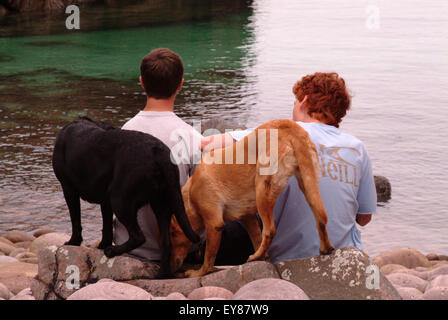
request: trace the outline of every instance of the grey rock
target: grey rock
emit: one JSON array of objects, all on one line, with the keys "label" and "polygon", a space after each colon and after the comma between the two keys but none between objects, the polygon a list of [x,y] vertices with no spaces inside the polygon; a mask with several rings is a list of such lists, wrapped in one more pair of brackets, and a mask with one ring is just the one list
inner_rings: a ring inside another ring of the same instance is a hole
[{"label": "grey rock", "polygon": [[201,300],[209,298],[221,298],[225,300],[229,300],[232,299],[233,293],[225,288],[212,286],[207,286],[205,287],[201,287],[194,290],[188,295],[188,299],[193,300]]},{"label": "grey rock", "polygon": [[370,299],[377,300],[402,299],[393,286],[381,273],[378,268],[367,258],[363,252],[354,247],[348,247],[336,250],[330,255],[323,255],[309,258],[293,260],[277,263],[276,266],[282,278],[295,284],[303,290],[311,299],[322,300],[359,300]]},{"label": "grey rock", "polygon": [[374,179],[377,195],[377,202],[385,202],[391,199],[391,185],[389,181],[386,177],[380,176],[376,176],[375,174]]},{"label": "grey rock", "polygon": [[53,281],[55,280],[55,276],[57,272],[56,255],[57,247],[53,245],[53,246],[46,247],[39,250],[38,257],[38,279],[47,285],[53,285]]},{"label": "grey rock", "polygon": [[266,278],[280,278],[280,276],[275,267],[275,266],[267,262],[261,261],[254,261],[238,266],[230,268],[203,276],[200,281],[201,286],[215,286],[224,288],[234,293],[246,284],[255,280]]},{"label": "grey rock", "polygon": [[167,296],[173,292],[178,292],[184,295],[184,296],[188,296],[193,290],[200,287],[200,278],[186,278],[184,279],[177,279],[155,280],[147,280],[145,279],[126,281],[126,283],[139,287],[150,293],[154,296]]},{"label": "grey rock", "polygon": [[290,282],[281,279],[271,278],[266,278],[253,281],[245,285],[236,292],[231,300],[310,300],[306,293],[302,289]]}]

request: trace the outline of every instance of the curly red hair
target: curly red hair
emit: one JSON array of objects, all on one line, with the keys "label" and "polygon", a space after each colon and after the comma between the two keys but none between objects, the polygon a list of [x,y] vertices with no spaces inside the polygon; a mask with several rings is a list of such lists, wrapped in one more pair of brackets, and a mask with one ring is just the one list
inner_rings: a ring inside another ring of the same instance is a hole
[{"label": "curly red hair", "polygon": [[307,101],[306,103],[308,115],[315,119],[332,126],[338,127],[343,118],[346,114],[350,107],[351,97],[346,87],[344,79],[340,77],[337,73],[317,73],[305,76],[293,86],[293,93],[300,102],[307,96]]}]

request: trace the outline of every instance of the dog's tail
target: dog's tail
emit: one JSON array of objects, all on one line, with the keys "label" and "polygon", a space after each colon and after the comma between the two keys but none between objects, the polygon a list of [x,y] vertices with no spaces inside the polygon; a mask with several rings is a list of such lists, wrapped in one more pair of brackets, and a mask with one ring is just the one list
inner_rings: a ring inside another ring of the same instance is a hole
[{"label": "dog's tail", "polygon": [[298,172],[296,172],[296,178],[315,217],[316,225],[319,235],[321,244],[320,251],[323,254],[330,254],[334,249],[329,239],[326,227],[328,219],[328,217],[320,194],[318,182],[321,175],[316,147],[309,137],[308,133],[298,125],[295,122],[291,129],[292,137],[290,141],[294,151],[294,154],[298,164]]},{"label": "dog's tail", "polygon": [[[297,160],[299,173],[301,178],[298,185],[303,184],[303,192],[312,210],[325,211],[325,209],[322,201],[320,195],[318,183],[321,173],[316,147],[309,137],[308,133],[295,122],[291,128],[292,137],[291,142],[296,160]],[[316,205],[316,209],[312,207]]]},{"label": "dog's tail", "polygon": [[181,192],[176,190],[174,195],[173,208],[174,214],[179,225],[189,240],[194,243],[198,243],[200,241],[200,237],[193,230],[185,212],[185,208]]}]

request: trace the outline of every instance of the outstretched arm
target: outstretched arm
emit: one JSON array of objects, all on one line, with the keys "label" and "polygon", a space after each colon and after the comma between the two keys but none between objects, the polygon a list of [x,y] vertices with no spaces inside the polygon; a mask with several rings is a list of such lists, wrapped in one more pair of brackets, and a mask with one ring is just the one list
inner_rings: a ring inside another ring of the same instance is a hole
[{"label": "outstretched arm", "polygon": [[226,133],[225,134],[211,135],[213,136],[204,137],[201,141],[201,150],[204,151],[210,151],[214,149],[218,149],[223,148],[234,143],[235,141],[230,134]]}]

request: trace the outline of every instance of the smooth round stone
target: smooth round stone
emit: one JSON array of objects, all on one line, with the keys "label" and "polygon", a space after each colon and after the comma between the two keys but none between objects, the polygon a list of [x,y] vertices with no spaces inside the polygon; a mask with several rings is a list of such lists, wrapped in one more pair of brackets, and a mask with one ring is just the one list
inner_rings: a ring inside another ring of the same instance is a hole
[{"label": "smooth round stone", "polygon": [[16,248],[23,248],[27,250],[29,249],[32,243],[32,241],[25,241],[23,242],[18,242],[14,244]]},{"label": "smooth round stone", "polygon": [[426,291],[423,295],[423,299],[426,300],[448,300],[448,287],[435,287]]},{"label": "smooth round stone", "polygon": [[423,293],[417,289],[416,288],[402,287],[401,287],[396,288],[396,289],[404,301],[405,300],[422,300],[423,298]]},{"label": "smooth round stone", "polygon": [[26,252],[26,249],[22,248],[16,248],[8,255],[11,257],[15,257],[16,259],[17,255],[19,255],[21,253]]},{"label": "smooth round stone", "polygon": [[69,241],[70,237],[69,235],[65,233],[61,233],[57,232],[58,233],[48,233],[41,236],[35,239],[32,243],[30,247],[30,251],[37,254],[39,249],[49,246],[54,245],[58,247],[64,245],[65,242]]},{"label": "smooth round stone", "polygon": [[16,247],[12,245],[2,242],[0,242],[0,251],[7,255],[8,255],[13,251],[17,248]]},{"label": "smooth round stone", "polygon": [[213,297],[217,297],[222,298],[228,300],[232,299],[233,293],[229,290],[224,288],[213,286],[205,286],[207,287],[202,287],[195,289],[188,295],[188,299],[195,300],[200,300]]},{"label": "smooth round stone", "polygon": [[431,261],[435,260],[439,260],[439,258],[437,254],[435,253],[430,253],[426,255],[427,259]]},{"label": "smooth round stone", "polygon": [[152,295],[144,290],[138,287],[129,284],[113,281],[107,281],[105,282],[97,283],[89,285],[80,289],[68,297],[67,300],[91,300],[95,299],[108,300],[152,300]]},{"label": "smooth round stone", "polygon": [[386,251],[380,254],[374,258],[373,262],[380,268],[385,265],[390,264],[399,264],[404,266],[407,268],[425,267],[427,268],[431,266],[431,265],[427,257],[420,252],[416,250],[408,248],[400,248]]},{"label": "smooth round stone", "polygon": [[0,298],[7,300],[13,297],[14,296],[6,286],[2,283],[0,283]]},{"label": "smooth round stone", "polygon": [[311,300],[302,289],[288,281],[280,279],[268,278],[264,278],[253,281],[243,286],[234,294],[232,300]]},{"label": "smooth round stone", "polygon": [[45,234],[58,232],[52,229],[39,229],[37,230],[33,233],[33,235],[36,239],[37,238]]},{"label": "smooth round stone", "polygon": [[416,276],[410,274],[400,273],[393,273],[391,274],[386,276],[386,277],[394,286],[415,288],[422,292],[424,292],[425,289],[428,282]]},{"label": "smooth round stone", "polygon": [[440,275],[448,275],[448,265],[443,265],[436,268],[435,268],[428,272],[428,280],[431,281],[435,278]]},{"label": "smooth round stone", "polygon": [[22,296],[15,296],[10,299],[11,300],[36,300],[34,296],[30,295],[32,296],[28,295],[24,295]]},{"label": "smooth round stone", "polygon": [[429,282],[427,286],[425,291],[427,291],[435,287],[448,287],[448,275],[439,275]]},{"label": "smooth round stone", "polygon": [[19,260],[13,257],[7,256],[0,256],[0,265],[3,264],[15,262],[19,262]]},{"label": "smooth round stone", "polygon": [[14,246],[14,243],[7,239],[7,238],[0,236],[0,242],[8,244]]},{"label": "smooth round stone", "polygon": [[170,293],[168,296],[164,297],[163,296],[163,300],[188,300],[182,293],[176,292],[172,292],[174,293]]},{"label": "smooth round stone", "polygon": [[420,278],[424,280],[428,280],[429,274],[429,272],[427,271],[417,271],[414,269],[399,269],[389,273],[389,275],[394,274],[400,273],[403,274],[409,274]]},{"label": "smooth round stone", "polygon": [[14,231],[10,231],[5,234],[4,237],[14,243],[19,242],[28,241],[32,241],[36,238],[35,237],[27,232],[23,231],[15,230]]},{"label": "smooth round stone", "polygon": [[448,255],[439,255],[438,258],[439,256],[439,260],[446,261],[448,261]]},{"label": "smooth round stone", "polygon": [[394,272],[398,270],[408,270],[407,268],[401,265],[397,264],[387,264],[380,268],[381,273],[383,273],[383,275],[387,275]]}]

